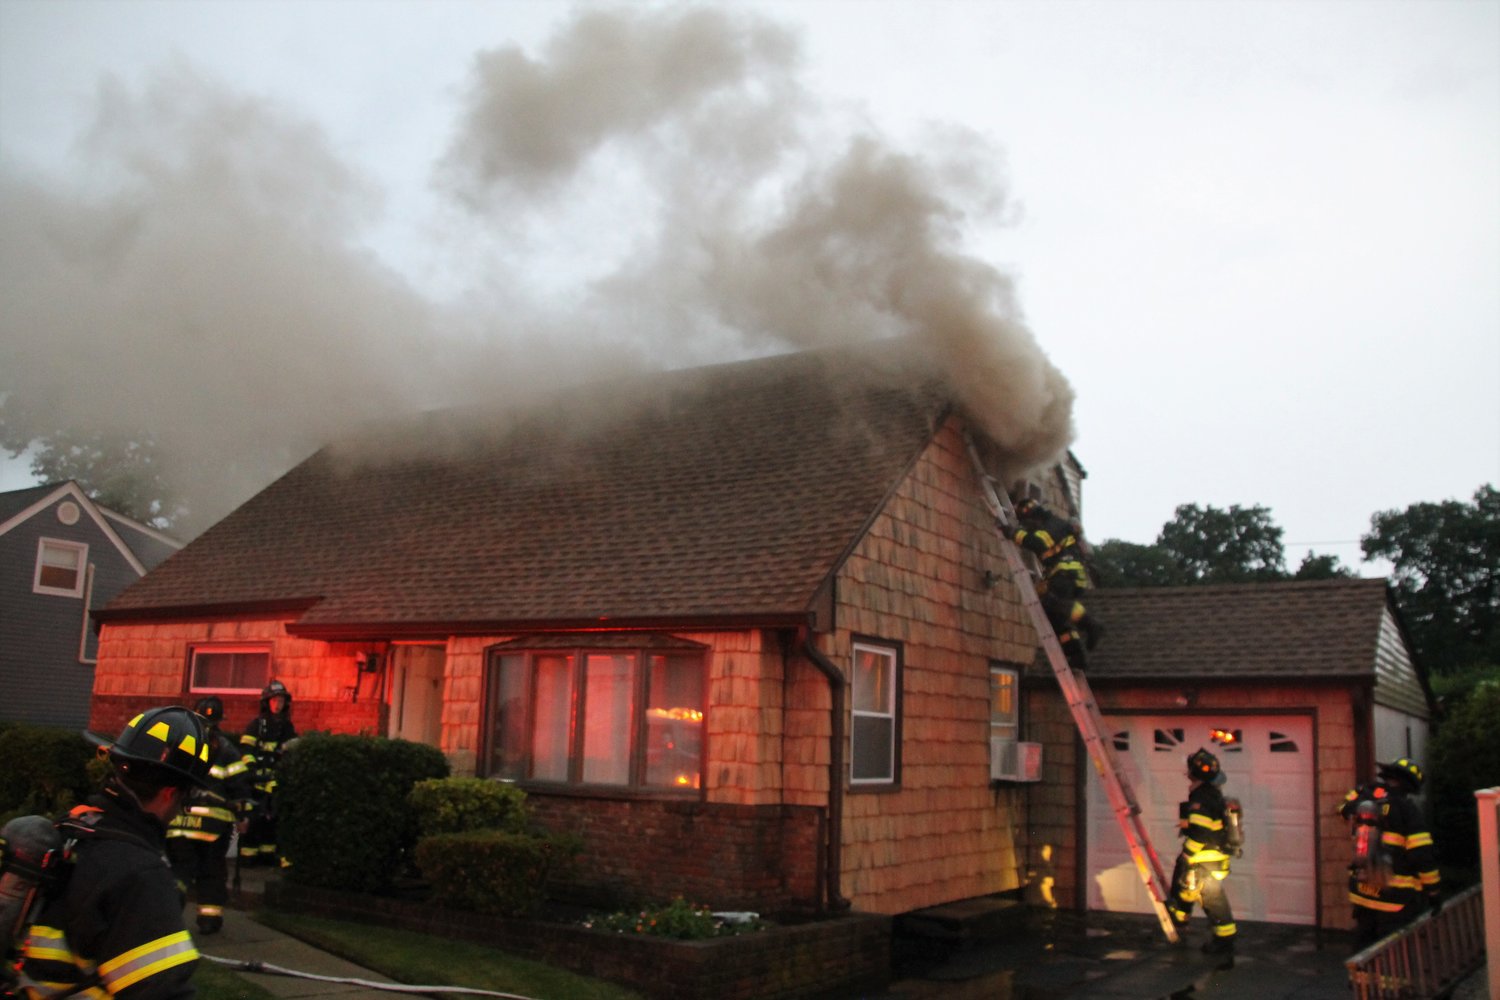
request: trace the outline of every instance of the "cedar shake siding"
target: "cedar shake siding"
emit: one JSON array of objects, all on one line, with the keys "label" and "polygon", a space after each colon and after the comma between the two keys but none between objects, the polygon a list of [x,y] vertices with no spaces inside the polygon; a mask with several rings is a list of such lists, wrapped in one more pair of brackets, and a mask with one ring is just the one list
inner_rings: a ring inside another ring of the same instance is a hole
[{"label": "cedar shake siding", "polygon": [[[106,730],[151,702],[187,699],[192,648],[204,642],[265,648],[273,674],[292,689],[298,728],[390,734],[400,713],[390,667],[410,644],[427,644],[442,694],[430,733],[459,774],[487,774],[498,709],[486,703],[496,669],[537,649],[693,649],[704,665],[701,766],[682,787],[589,783],[520,779],[541,823],[582,836],[586,862],[566,888],[578,898],[630,901],[681,894],[724,907],[780,912],[844,905],[887,914],[1020,887],[1026,792],[989,781],[990,667],[1029,663],[1036,647],[963,443],[964,420],[932,381],[856,353],[837,351],[785,356],[578,389],[473,430],[433,417],[410,449],[382,462],[364,460],[368,447],[328,447],[288,473],[113,602],[106,612],[93,724]],[[855,646],[865,641],[896,651],[892,717],[856,711]],[[891,735],[892,780],[851,784],[852,746],[869,753]],[[242,726],[256,711],[252,692],[225,698],[229,726]],[[360,677],[361,656],[383,672]]]}]

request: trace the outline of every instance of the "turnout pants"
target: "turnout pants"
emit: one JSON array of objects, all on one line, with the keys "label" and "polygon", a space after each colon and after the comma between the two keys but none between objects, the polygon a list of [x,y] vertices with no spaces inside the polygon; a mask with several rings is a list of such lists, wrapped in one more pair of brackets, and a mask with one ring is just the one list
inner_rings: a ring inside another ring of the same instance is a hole
[{"label": "turnout pants", "polygon": [[1212,925],[1215,938],[1232,938],[1237,934],[1231,908],[1222,878],[1227,877],[1227,865],[1220,862],[1190,863],[1185,854],[1179,854],[1174,870],[1171,890],[1167,903],[1168,911],[1175,923],[1185,925],[1190,917],[1195,902],[1201,903],[1204,913]]},{"label": "turnout pants", "polygon": [[226,854],[228,841],[222,837],[211,840],[200,840],[183,837],[169,837],[167,843],[167,852],[176,879],[195,898],[197,915],[200,922],[207,918],[222,918],[223,909],[228,900],[228,868]]}]

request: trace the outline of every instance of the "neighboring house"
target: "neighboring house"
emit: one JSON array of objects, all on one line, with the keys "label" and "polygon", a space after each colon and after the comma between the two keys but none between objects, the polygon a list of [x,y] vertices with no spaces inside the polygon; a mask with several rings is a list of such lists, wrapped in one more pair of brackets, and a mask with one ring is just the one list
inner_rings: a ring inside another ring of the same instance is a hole
[{"label": "neighboring house", "polygon": [[[1037,649],[962,439],[968,423],[937,385],[881,351],[805,353],[576,387],[519,412],[466,426],[438,417],[373,458],[378,439],[323,450],[292,470],[111,603],[104,620],[93,726],[107,731],[151,701],[223,695],[231,729],[252,717],[259,688],[274,675],[291,688],[298,728],[399,736],[439,745],[457,772],[520,782],[541,822],[582,835],[587,859],[576,890],[629,901],[683,894],[719,906],[772,912],[856,909],[890,914],[1018,888],[1026,866],[1026,786],[991,782],[991,737],[1004,749],[1021,736],[1019,678]],[[1055,503],[1062,484],[1082,476],[1075,467],[1041,490]]]},{"label": "neighboring house", "polygon": [[[1176,832],[1177,804],[1186,794],[1185,758],[1201,746],[1216,752],[1227,775],[1226,794],[1238,797],[1245,807],[1247,838],[1244,857],[1234,862],[1228,890],[1237,918],[1344,928],[1352,925],[1347,897],[1348,830],[1336,811],[1349,787],[1374,777],[1376,762],[1406,755],[1425,762],[1431,693],[1384,579],[1342,579],[1325,581],[1094,591],[1087,602],[1109,631],[1092,655],[1088,677],[1124,770],[1131,776],[1155,846],[1168,873],[1180,845]],[[1150,906],[1093,769],[1077,757],[1074,732],[1049,677],[1031,680],[1032,738],[1045,741],[1045,786],[1062,794],[1032,805],[1032,826],[1043,840],[1055,844],[1057,893],[1063,906],[1147,912]]]},{"label": "neighboring house", "polygon": [[84,728],[89,718],[98,643],[89,614],[182,546],[164,533],[93,503],[73,481],[0,493],[0,672],[4,689],[0,721]]}]

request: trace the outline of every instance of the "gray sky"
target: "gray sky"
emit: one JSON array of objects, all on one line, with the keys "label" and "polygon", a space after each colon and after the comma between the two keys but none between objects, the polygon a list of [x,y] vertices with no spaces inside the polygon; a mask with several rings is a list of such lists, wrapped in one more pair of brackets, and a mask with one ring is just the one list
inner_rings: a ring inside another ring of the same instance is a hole
[{"label": "gray sky", "polygon": [[[1500,2],[874,2],[588,5],[440,0],[173,3],[0,0],[0,380],[28,387],[27,405],[103,425],[146,426],[179,449],[185,468],[221,487],[206,507],[236,503],[343,426],[394,409],[517,392],[607,366],[702,363],[847,338],[849,329],[909,332],[971,294],[984,332],[1021,346],[1016,379],[993,355],[971,370],[1013,400],[1033,393],[1042,428],[1072,392],[1072,447],[1084,466],[1088,534],[1149,543],[1179,503],[1266,505],[1283,528],[1293,568],[1309,546],[1355,565],[1371,512],[1457,496],[1500,480]],[[0,489],[30,484],[23,460],[0,460]]]}]

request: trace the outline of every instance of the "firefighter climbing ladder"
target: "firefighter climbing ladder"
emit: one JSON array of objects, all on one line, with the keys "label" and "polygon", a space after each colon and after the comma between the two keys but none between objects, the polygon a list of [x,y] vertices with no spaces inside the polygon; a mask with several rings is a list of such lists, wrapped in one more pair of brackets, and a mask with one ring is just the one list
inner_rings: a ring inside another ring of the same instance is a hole
[{"label": "firefighter climbing ladder", "polygon": [[1141,811],[1127,776],[1120,771],[1104,734],[1104,724],[1092,692],[1084,677],[1073,672],[1036,593],[1036,574],[1027,563],[1019,546],[1012,542],[1002,527],[1017,521],[1006,492],[997,489],[993,477],[987,473],[972,438],[965,433],[965,443],[984,492],[986,502],[1001,527],[1002,547],[1030,617],[1089,754],[1168,941],[1177,942],[1178,934],[1165,906],[1170,885],[1147,833]]}]

